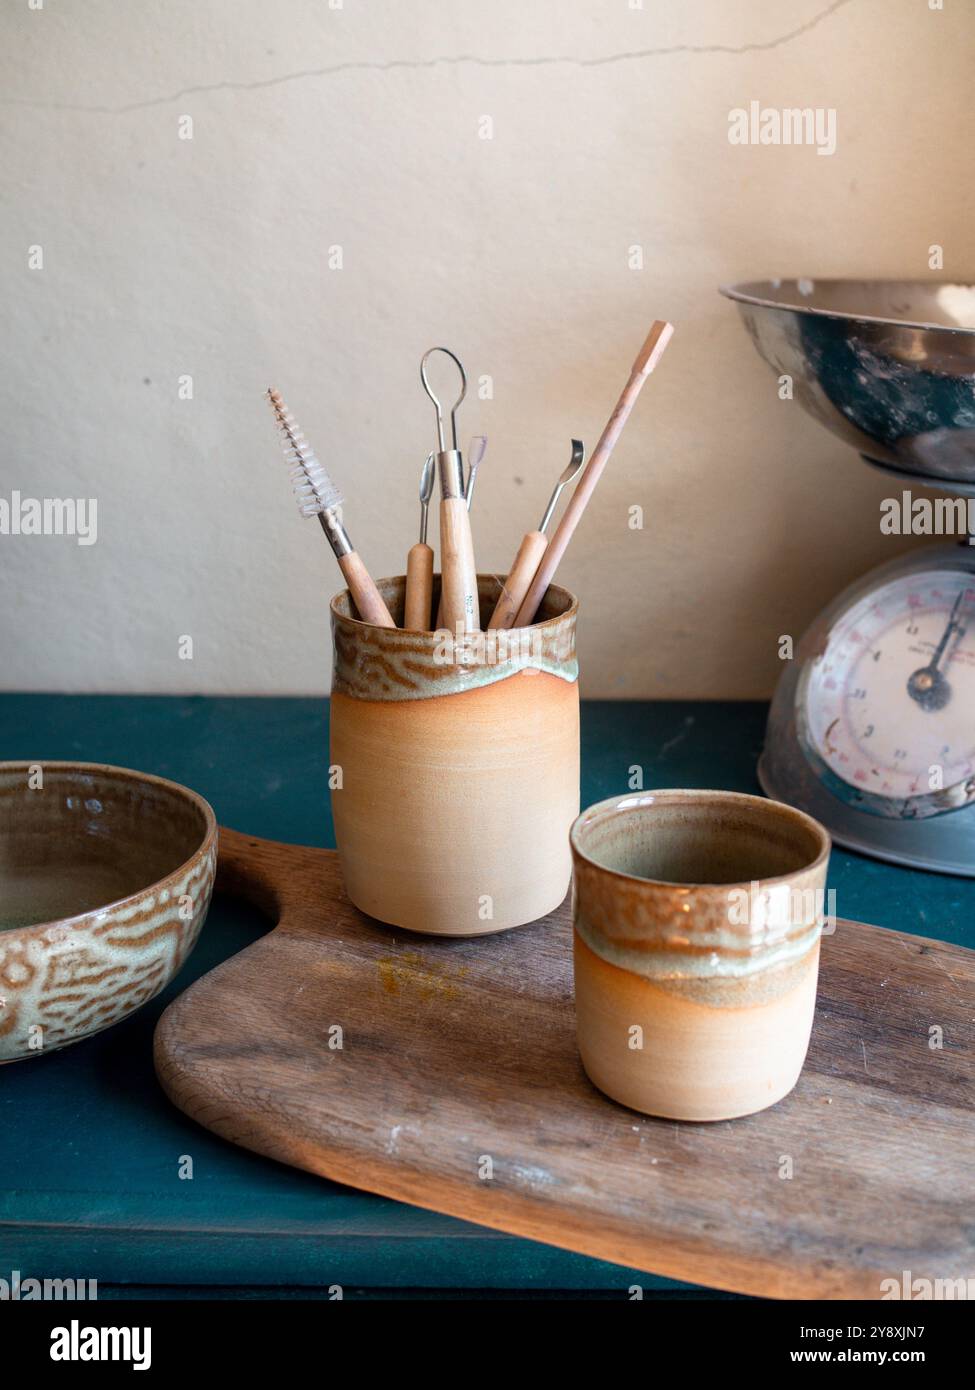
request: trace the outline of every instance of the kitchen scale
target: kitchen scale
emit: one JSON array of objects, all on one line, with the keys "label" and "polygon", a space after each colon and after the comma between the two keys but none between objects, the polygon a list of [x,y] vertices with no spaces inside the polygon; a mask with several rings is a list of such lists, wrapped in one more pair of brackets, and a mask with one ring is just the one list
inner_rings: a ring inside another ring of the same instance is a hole
[{"label": "kitchen scale", "polygon": [[[975,537],[961,534],[879,566],[843,591],[806,630],[774,695],[758,772],[765,793],[807,811],[825,824],[839,845],[917,868],[975,877]],[[915,485],[975,498],[975,286],[916,282],[775,280],[721,288],[737,305],[758,352],[780,377],[790,376],[794,397],[805,410],[899,482],[896,496]]]}]

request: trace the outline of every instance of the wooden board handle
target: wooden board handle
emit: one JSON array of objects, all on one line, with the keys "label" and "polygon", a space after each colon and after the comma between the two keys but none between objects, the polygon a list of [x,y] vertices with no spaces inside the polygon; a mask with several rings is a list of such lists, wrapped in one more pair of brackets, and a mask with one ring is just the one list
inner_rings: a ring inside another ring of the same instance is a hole
[{"label": "wooden board handle", "polygon": [[547,538],[542,531],[531,531],[524,536],[509,574],[488,625],[489,629],[503,628],[508,629],[512,628],[548,543]]},{"label": "wooden board handle", "polygon": [[432,596],[434,553],[429,545],[419,542],[408,551],[404,621],[404,629],[425,632],[430,631],[430,620]]},{"label": "wooden board handle", "polygon": [[277,853],[281,846],[220,826],[218,830],[218,867],[215,887],[217,891],[253,904],[268,918],[272,926],[276,926],[285,909],[289,879],[294,870],[281,863]]},{"label": "wooden board handle", "polygon": [[455,634],[459,625],[462,631],[479,631],[479,607],[476,572],[469,516],[465,500],[461,497],[442,499],[440,506],[440,525],[443,625]]},{"label": "wooden board handle", "polygon": [[339,564],[347,583],[357,610],[362,621],[378,626],[392,628],[395,624],[383,599],[357,551],[339,557]]},{"label": "wooden board handle", "polygon": [[321,880],[335,853],[310,846],[280,843],[245,834],[221,825],[218,829],[218,859],[215,890],[255,906],[268,920],[269,926],[286,925],[296,912],[310,904],[321,904],[327,895],[322,892]]}]

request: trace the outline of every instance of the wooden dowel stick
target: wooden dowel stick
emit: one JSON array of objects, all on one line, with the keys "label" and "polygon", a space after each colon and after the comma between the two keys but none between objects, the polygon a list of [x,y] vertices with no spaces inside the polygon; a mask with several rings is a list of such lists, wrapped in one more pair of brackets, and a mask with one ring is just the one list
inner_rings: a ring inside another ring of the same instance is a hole
[{"label": "wooden dowel stick", "polygon": [[415,631],[429,632],[432,595],[434,553],[431,547],[422,541],[409,548],[407,564],[404,628]]},{"label": "wooden dowel stick", "polygon": [[545,533],[536,530],[525,534],[488,625],[489,629],[511,629],[515,624],[517,615],[548,543]]},{"label": "wooden dowel stick", "polygon": [[532,623],[564,553],[647,377],[654,369],[666,349],[674,330],[669,322],[656,320],[634,364],[627,383],[565,510],[558,527],[543,555],[529,589],[515,619],[516,627],[525,627]]}]

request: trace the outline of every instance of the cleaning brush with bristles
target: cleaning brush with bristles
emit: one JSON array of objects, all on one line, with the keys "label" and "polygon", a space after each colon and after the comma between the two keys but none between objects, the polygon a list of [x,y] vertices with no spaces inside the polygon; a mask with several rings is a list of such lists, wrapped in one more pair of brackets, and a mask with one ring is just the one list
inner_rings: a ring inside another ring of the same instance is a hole
[{"label": "cleaning brush with bristles", "polygon": [[300,511],[306,516],[317,516],[341,568],[360,618],[374,625],[392,628],[395,624],[379,591],[345,530],[339,511],[343,499],[291,414],[277,389],[269,388],[267,395],[281,431],[285,457],[292,466],[291,478]]}]

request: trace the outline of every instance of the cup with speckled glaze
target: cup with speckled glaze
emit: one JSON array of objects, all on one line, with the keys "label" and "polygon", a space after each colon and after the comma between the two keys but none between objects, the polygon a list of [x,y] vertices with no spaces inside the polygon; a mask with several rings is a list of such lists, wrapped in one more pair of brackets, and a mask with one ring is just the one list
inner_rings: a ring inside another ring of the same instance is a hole
[{"label": "cup with speckled glaze", "polygon": [[[536,921],[562,904],[572,875],[567,832],[579,809],[579,705],[575,634],[577,602],[565,589],[551,585],[531,628],[479,632],[456,642],[445,634],[376,627],[356,619],[347,590],[333,598],[331,609],[334,661],[330,722],[333,819],[346,890],[357,908],[382,922],[418,932],[471,937]],[[405,578],[379,580],[378,586],[396,623],[403,621]],[[501,589],[495,576],[478,576],[481,624],[485,629]],[[439,577],[434,577],[433,612],[439,597]]]},{"label": "cup with speckled glaze", "polygon": [[814,1012],[830,838],[819,822],[789,806],[759,797],[723,791],[660,790],[612,798],[590,807],[575,821],[570,834],[574,871],[574,964],[578,1043],[583,1065],[593,1083],[613,1099],[647,1114],[682,1120],[722,1120],[753,1113],[777,1102],[794,1088],[806,1056]]}]

